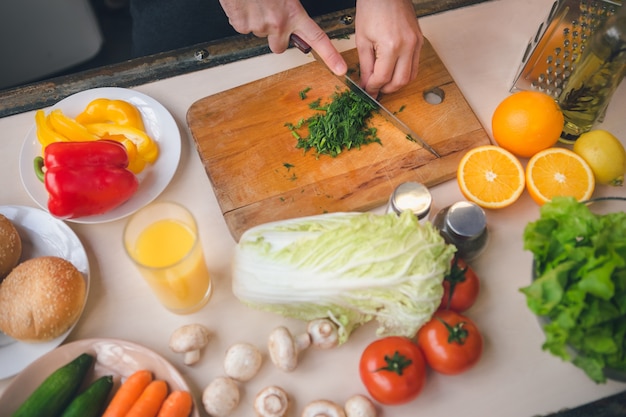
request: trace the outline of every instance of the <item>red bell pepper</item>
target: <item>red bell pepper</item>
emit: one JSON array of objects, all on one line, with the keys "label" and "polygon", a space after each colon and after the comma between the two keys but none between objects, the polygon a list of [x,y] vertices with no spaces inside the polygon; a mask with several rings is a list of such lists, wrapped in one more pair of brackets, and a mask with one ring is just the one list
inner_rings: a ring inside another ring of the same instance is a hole
[{"label": "red bell pepper", "polygon": [[104,140],[85,142],[58,142],[49,144],[45,149],[44,156],[35,160],[35,168],[42,179],[49,194],[48,205],[49,212],[58,218],[73,218],[103,214],[119,206],[128,200],[138,190],[138,181],[135,175],[127,169],[129,160],[124,146],[117,142]]}]

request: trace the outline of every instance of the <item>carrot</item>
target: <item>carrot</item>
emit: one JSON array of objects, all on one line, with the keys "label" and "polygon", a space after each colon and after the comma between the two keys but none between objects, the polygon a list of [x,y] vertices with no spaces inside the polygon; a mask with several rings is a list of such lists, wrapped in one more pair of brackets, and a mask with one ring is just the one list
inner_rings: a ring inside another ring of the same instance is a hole
[{"label": "carrot", "polygon": [[170,393],[169,395],[163,403],[157,417],[188,417],[191,412],[193,405],[193,400],[191,394],[187,391],[178,390]]},{"label": "carrot", "polygon": [[161,406],[168,394],[168,388],[167,383],[163,380],[153,380],[144,390],[141,395],[126,414],[126,417],[156,417]]},{"label": "carrot", "polygon": [[111,400],[101,417],[123,417],[129,410],[144,390],[153,379],[152,373],[148,370],[138,370],[132,374],[124,381]]}]

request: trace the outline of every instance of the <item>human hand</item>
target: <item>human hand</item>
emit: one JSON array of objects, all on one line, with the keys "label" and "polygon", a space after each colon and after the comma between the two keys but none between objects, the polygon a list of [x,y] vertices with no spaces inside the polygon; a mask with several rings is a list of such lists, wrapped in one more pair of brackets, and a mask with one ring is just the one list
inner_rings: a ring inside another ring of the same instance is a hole
[{"label": "human hand", "polygon": [[270,49],[275,53],[281,53],[288,49],[290,34],[296,34],[316,51],[329,67],[338,75],[344,75],[347,71],[347,64],[339,52],[335,48],[326,34],[308,14],[299,0],[220,0],[222,7],[229,19],[230,24],[238,32],[243,34],[252,33],[259,37],[267,37]]},{"label": "human hand", "polygon": [[423,44],[423,37],[416,16],[414,7],[411,0],[358,0],[355,22],[355,36],[360,65],[361,84],[367,92],[376,97],[381,93],[390,93],[396,91],[416,78],[418,70],[420,51]]}]

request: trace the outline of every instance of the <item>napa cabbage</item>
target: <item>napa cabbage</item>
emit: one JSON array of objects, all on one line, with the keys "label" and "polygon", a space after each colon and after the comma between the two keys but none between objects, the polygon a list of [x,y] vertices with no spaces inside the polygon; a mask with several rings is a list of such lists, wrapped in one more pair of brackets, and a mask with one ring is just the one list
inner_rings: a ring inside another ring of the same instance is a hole
[{"label": "napa cabbage", "polygon": [[408,211],[401,214],[345,213],[332,213],[274,222],[256,226],[244,232],[235,250],[231,288],[238,299],[251,307],[306,321],[318,318],[331,318],[340,328],[340,343],[344,343],[355,328],[374,319],[379,323],[377,334],[381,336],[392,335],[414,336],[418,329],[429,320],[439,305],[443,294],[442,282],[449,269],[456,248],[445,243],[437,229],[428,222],[422,224]]}]

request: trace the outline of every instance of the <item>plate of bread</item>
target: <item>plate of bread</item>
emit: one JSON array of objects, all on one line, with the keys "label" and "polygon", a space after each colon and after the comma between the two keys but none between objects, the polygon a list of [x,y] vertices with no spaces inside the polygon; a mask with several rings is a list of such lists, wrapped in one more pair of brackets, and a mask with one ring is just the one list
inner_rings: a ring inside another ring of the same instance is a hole
[{"label": "plate of bread", "polygon": [[6,205],[0,207],[0,379],[8,378],[18,373],[35,360],[57,347],[69,334],[82,314],[89,290],[89,265],[87,255],[80,240],[68,225],[43,210],[26,206]]}]

